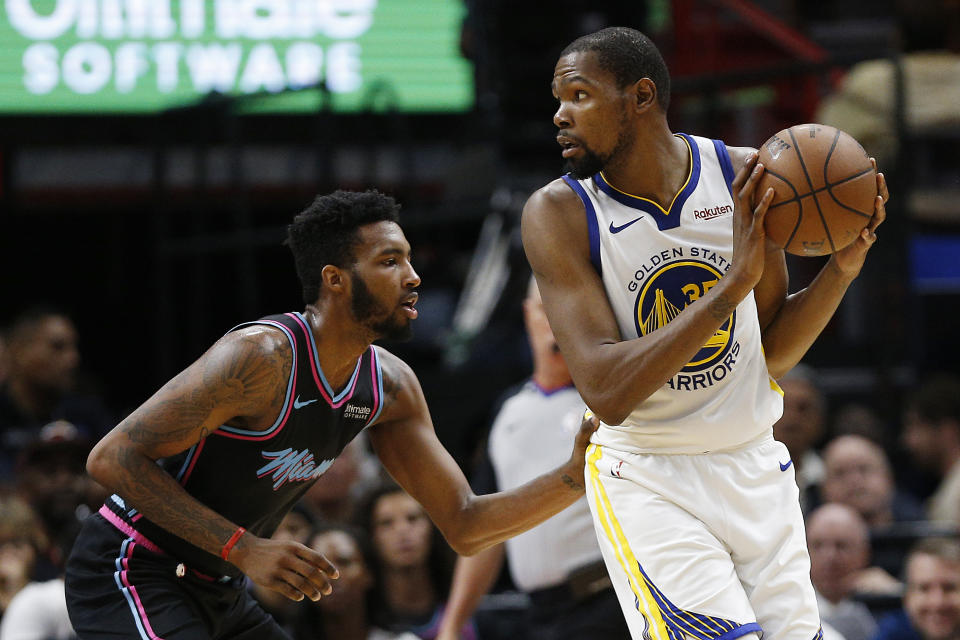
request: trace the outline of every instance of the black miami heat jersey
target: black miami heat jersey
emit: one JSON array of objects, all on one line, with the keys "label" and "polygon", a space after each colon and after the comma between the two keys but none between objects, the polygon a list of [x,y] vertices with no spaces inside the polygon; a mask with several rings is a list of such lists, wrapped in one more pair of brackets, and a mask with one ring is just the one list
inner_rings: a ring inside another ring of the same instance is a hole
[{"label": "black miami heat jersey", "polygon": [[[223,425],[196,445],[176,456],[159,461],[163,468],[180,483],[189,494],[213,510],[258,536],[270,536],[283,517],[359,432],[376,421],[382,410],[382,375],[376,349],[372,346],[358,359],[352,376],[342,390],[336,391],[330,386],[320,366],[315,342],[306,319],[299,313],[286,313],[239,325],[232,330],[252,325],[271,325],[284,333],[292,346],[292,367],[285,387],[283,408],[272,426],[261,432]],[[133,536],[142,545],[173,556],[190,568],[211,576],[239,575],[236,567],[198,548],[148,520],[118,495],[113,495],[106,502],[100,513],[118,528]]]}]

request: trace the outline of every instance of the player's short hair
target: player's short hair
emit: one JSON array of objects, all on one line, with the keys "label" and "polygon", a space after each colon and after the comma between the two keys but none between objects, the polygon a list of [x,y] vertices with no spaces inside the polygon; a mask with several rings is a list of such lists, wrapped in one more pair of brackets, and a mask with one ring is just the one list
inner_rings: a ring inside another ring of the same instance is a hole
[{"label": "player's short hair", "polygon": [[286,244],[291,248],[297,273],[302,287],[303,301],[308,304],[316,301],[320,295],[323,269],[327,264],[345,268],[355,263],[355,249],[359,241],[357,230],[365,225],[383,221],[398,222],[400,206],[393,198],[374,190],[359,192],[338,190],[330,194],[319,196],[288,225]]},{"label": "player's short hair", "polygon": [[670,102],[670,75],[665,62],[658,48],[646,35],[634,29],[625,27],[610,27],[580,37],[572,42],[561,52],[560,57],[576,52],[591,51],[595,52],[601,68],[613,74],[619,87],[622,88],[645,77],[653,81],[657,88],[657,101],[662,110],[666,113]]}]

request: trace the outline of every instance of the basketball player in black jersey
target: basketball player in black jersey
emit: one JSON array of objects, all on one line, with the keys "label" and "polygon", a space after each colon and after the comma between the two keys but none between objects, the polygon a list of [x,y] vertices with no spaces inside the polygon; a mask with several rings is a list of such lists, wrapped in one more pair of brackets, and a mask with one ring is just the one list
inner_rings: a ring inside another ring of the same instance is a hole
[{"label": "basketball player in black jersey", "polygon": [[295,600],[316,600],[332,591],[338,570],[325,558],[304,545],[269,538],[280,520],[358,432],[368,426],[369,440],[388,472],[422,504],[456,552],[469,555],[534,526],[569,505],[583,494],[584,451],[596,421],[584,420],[566,464],[513,491],[476,497],[456,463],[437,439],[420,385],[409,365],[371,342],[409,334],[420,281],[410,262],[410,248],[397,221],[399,208],[392,199],[374,191],[359,193],[339,191],[319,198],[290,225],[288,239],[303,289],[306,311],[272,316],[236,327],[127,417],[95,446],[87,462],[90,474],[115,494],[85,524],[67,566],[66,589],[71,619],[81,640],[108,638],[217,639],[278,639],[287,637],[243,589],[243,577]]}]

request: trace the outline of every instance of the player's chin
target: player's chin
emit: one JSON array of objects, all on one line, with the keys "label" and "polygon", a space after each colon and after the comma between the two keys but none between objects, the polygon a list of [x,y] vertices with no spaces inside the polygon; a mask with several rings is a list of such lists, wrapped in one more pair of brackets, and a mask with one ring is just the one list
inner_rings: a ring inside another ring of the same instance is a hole
[{"label": "player's chin", "polygon": [[406,342],[412,339],[413,335],[413,328],[411,319],[404,318],[392,323],[388,326],[382,328],[380,332],[382,339],[393,342]]}]

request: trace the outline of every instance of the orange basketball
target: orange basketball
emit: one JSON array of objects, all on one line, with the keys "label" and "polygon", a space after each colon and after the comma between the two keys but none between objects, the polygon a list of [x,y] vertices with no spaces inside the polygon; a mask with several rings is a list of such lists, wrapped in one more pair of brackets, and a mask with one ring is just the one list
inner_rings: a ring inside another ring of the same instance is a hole
[{"label": "orange basketball", "polygon": [[759,160],[766,168],[755,192],[758,201],[770,186],[776,191],[765,218],[765,227],[768,237],[789,253],[802,256],[818,256],[832,253],[845,247],[854,241],[873,215],[877,188],[876,173],[866,152],[853,137],[833,127],[819,124],[799,124],[783,130],[770,137],[759,149]]}]

